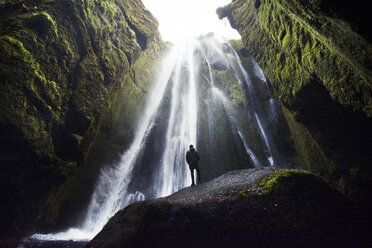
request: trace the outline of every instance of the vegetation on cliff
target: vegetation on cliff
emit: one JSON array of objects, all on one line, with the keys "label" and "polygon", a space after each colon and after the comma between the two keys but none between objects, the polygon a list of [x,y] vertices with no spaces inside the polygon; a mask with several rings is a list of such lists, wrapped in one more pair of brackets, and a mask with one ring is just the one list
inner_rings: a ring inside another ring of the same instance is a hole
[{"label": "vegetation on cliff", "polygon": [[[89,153],[95,141],[102,141],[102,127],[109,125],[120,125],[115,121],[124,110],[125,122],[121,132],[124,142],[128,142],[136,111],[140,108],[149,83],[148,77],[154,60],[162,53],[164,46],[157,33],[157,22],[140,1],[125,1],[117,0],[103,1],[89,0],[25,1],[21,0],[15,1],[1,0],[0,5],[0,48],[1,52],[0,65],[1,82],[0,87],[0,152],[1,174],[0,185],[2,189],[0,200],[8,204],[2,204],[0,214],[2,219],[1,234],[6,235],[25,232],[34,221],[40,208],[45,204],[46,196],[54,188],[53,193],[62,191],[55,188],[74,177]],[[49,197],[46,203],[53,206],[57,194]],[[51,211],[48,218],[55,219],[59,212]],[[119,144],[122,150],[125,144]],[[124,94],[124,99],[118,98]],[[101,138],[96,137],[101,132]],[[59,209],[58,203],[54,208]]]},{"label": "vegetation on cliff", "polygon": [[[153,66],[166,49],[157,32],[157,22],[138,0],[47,0],[25,1],[0,0],[0,138],[0,189],[1,210],[0,237],[23,234],[40,226],[49,231],[64,226],[76,224],[90,197],[101,166],[114,163],[132,139],[138,115],[154,74]],[[278,132],[279,149],[291,147],[293,138],[297,153],[290,149],[280,151],[305,169],[321,175],[342,191],[365,202],[371,202],[369,190],[372,183],[371,161],[372,111],[372,56],[371,39],[366,22],[368,14],[360,18],[351,15],[335,1],[275,0],[235,0],[229,5],[218,10],[219,17],[228,17],[233,27],[241,33],[245,49],[238,40],[232,42],[248,71],[255,69],[251,54],[264,70],[281,102],[292,138],[288,136],[287,126]],[[346,222],[354,218],[346,212],[352,209],[350,203],[322,180],[309,173],[288,170],[276,172],[259,180],[258,176],[271,174],[273,169],[263,169],[251,173],[235,172],[197,188],[184,190],[170,198],[137,203],[118,213],[90,245],[147,244],[153,241],[159,244],[202,245],[238,245],[261,241],[273,237],[266,245],[271,245],[285,237],[290,239],[294,237],[307,245],[325,244],[327,238],[337,245],[345,241],[345,234],[357,235]],[[240,142],[237,146],[226,111],[221,105],[204,103],[211,99],[209,69],[204,63],[200,80],[206,89],[199,97],[201,104],[199,144],[203,153],[210,155],[209,161],[204,161],[207,180],[235,166],[239,169],[251,164],[247,155],[239,158],[245,145]],[[267,161],[267,153],[257,128],[251,128],[252,114],[240,115],[249,108],[244,86],[233,83],[233,74],[219,62],[210,65],[214,75],[215,85],[224,90],[231,103],[231,115],[251,139],[247,141],[254,151],[261,151],[258,160]],[[259,101],[276,100],[259,88],[268,87],[261,78],[255,78]],[[208,110],[216,115],[213,121],[208,120]],[[358,2],[352,8],[362,10],[363,5]],[[220,144],[224,145],[212,150],[212,144]],[[284,123],[284,116],[276,120]],[[246,181],[235,184],[240,178]]]},{"label": "vegetation on cliff", "polygon": [[[371,128],[372,122],[372,74],[371,70],[372,48],[364,21],[370,16],[363,8],[365,1],[299,1],[237,0],[217,11],[220,17],[228,17],[233,27],[237,29],[242,36],[242,40],[246,48],[262,68],[273,86],[283,106],[299,156],[292,159],[304,168],[324,176],[340,189],[364,202],[368,202],[370,195],[368,191],[372,181],[372,174],[370,164],[372,160],[370,146],[372,134]],[[353,10],[361,10],[361,13],[352,13]]]}]

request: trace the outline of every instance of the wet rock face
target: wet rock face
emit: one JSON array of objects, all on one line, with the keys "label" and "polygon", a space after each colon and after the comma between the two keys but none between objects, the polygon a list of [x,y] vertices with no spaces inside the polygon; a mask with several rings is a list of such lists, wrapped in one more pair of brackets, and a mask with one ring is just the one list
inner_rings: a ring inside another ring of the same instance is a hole
[{"label": "wet rock face", "polygon": [[297,163],[308,169],[323,175],[345,192],[356,197],[365,202],[369,196],[368,189],[372,183],[370,164],[372,160],[369,144],[371,142],[372,132],[368,127],[372,125],[372,73],[371,69],[372,47],[365,23],[371,23],[370,15],[364,15],[366,1],[298,1],[238,0],[216,11],[220,17],[228,17],[232,26],[238,30],[247,49],[263,69],[271,82],[285,110],[287,120],[290,124],[291,133],[295,141],[298,154]]},{"label": "wet rock face", "polygon": [[186,188],[166,198],[135,203],[120,211],[110,220],[99,234],[89,243],[87,247],[173,247],[246,247],[250,246],[269,247],[321,247],[327,244],[344,247],[355,242],[361,245],[362,241],[358,236],[355,226],[355,220],[350,211],[351,206],[343,196],[318,177],[302,171],[286,170],[281,170],[273,168],[264,168],[230,172],[208,183]]},{"label": "wet rock face", "polygon": [[[21,233],[35,217],[41,205],[47,204],[54,205],[56,197],[45,199],[46,193],[75,175],[89,152],[104,121],[107,127],[107,113],[115,104],[123,104],[116,99],[120,91],[121,96],[134,95],[133,99],[138,100],[135,106],[130,100],[125,111],[127,119],[124,124],[129,130],[136,111],[140,108],[149,83],[147,79],[149,72],[138,68],[144,65],[150,70],[149,61],[158,57],[164,47],[157,30],[157,22],[140,1],[97,1],[91,0],[21,1],[1,1],[0,6],[0,49],[1,53],[0,64],[1,83],[0,88],[0,154],[1,172],[0,187],[8,190],[2,190],[0,200],[8,204],[2,204],[0,214],[1,220],[2,235],[17,230]],[[55,209],[47,212],[48,218],[54,219],[59,213]],[[118,119],[117,115],[108,117],[113,122]],[[136,75],[137,69],[144,72]]]}]

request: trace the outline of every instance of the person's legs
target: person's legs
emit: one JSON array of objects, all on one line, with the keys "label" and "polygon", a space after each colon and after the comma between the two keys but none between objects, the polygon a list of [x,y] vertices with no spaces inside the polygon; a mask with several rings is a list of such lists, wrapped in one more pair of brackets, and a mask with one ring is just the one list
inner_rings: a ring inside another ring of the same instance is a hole
[{"label": "person's legs", "polygon": [[197,180],[198,178],[197,183],[197,184],[201,183],[201,177],[199,168],[197,165],[196,169],[197,175]]},{"label": "person's legs", "polygon": [[195,185],[194,178],[194,169],[191,169],[190,167],[192,181],[192,185],[190,186],[194,186]]}]

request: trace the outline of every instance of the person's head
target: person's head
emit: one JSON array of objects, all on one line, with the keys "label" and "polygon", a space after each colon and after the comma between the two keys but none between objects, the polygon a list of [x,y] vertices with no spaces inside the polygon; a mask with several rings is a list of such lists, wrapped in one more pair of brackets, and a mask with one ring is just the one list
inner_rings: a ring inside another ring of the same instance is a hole
[{"label": "person's head", "polygon": [[189,147],[191,151],[193,149],[193,145],[191,145]]}]

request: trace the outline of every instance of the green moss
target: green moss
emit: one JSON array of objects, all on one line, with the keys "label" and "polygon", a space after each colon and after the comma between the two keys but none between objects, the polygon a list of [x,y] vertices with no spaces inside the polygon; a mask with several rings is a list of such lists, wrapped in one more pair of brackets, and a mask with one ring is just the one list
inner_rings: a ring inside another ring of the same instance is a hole
[{"label": "green moss", "polygon": [[[89,199],[91,188],[81,185],[94,185],[96,179],[97,173],[103,165],[116,163],[118,155],[128,148],[132,140],[136,122],[138,115],[146,96],[146,90],[151,84],[156,72],[154,65],[166,51],[166,47],[161,43],[154,42],[147,50],[143,52],[136,62],[131,66],[131,73],[126,74],[118,89],[118,93],[110,98],[108,109],[103,115],[100,121],[96,121],[96,125],[92,125],[88,131],[94,139],[94,143],[80,143],[87,140],[87,134],[83,140],[79,134],[73,134],[74,138],[78,141],[79,149],[89,150],[83,163],[75,176],[67,181],[65,185],[59,188],[54,202],[51,201],[42,211],[40,221],[52,225],[63,222],[63,217],[69,212],[75,212],[77,208],[84,211]],[[52,209],[56,214],[48,214]],[[89,149],[81,147],[90,145]],[[51,194],[56,195],[53,191]]]},{"label": "green moss", "polygon": [[[71,184],[71,177],[79,171],[106,120],[107,114],[114,103],[129,108],[124,112],[128,114],[125,126],[121,128],[122,137],[126,140],[115,144],[115,152],[123,148],[123,143],[127,144],[136,114],[143,102],[145,91],[150,83],[146,78],[152,76],[150,64],[163,52],[164,46],[158,35],[156,22],[139,1],[40,1],[36,3],[24,0],[16,1],[5,0],[0,2],[0,53],[0,73],[2,80],[0,87],[0,136],[7,137],[13,135],[9,147],[1,145],[1,174],[8,175],[10,170],[15,175],[25,175],[20,184],[9,190],[19,191],[25,185],[31,185],[22,194],[35,195],[33,191],[37,191],[40,196],[29,200],[28,204],[35,204],[36,209],[46,202],[46,207],[40,213],[39,220],[52,226],[64,221],[59,219],[61,205],[69,201],[72,190],[80,187],[60,186],[64,183]],[[20,197],[13,197],[9,205],[22,209],[24,200]],[[125,92],[121,101],[115,101],[120,92]],[[130,70],[136,71],[136,78],[130,79]],[[148,53],[149,59],[143,58],[140,53]],[[46,196],[57,192],[55,198]],[[129,103],[133,97],[137,104]],[[29,169],[36,173],[23,173]],[[31,213],[30,220],[36,215]]]},{"label": "green moss", "polygon": [[[348,169],[356,167],[355,160],[364,169],[371,163],[371,158],[363,155],[368,152],[361,143],[370,143],[370,132],[365,127],[370,126],[372,94],[372,80],[369,66],[371,62],[372,46],[346,21],[322,10],[321,1],[309,3],[305,1],[277,1],[261,0],[258,10],[255,6],[255,1],[238,0],[219,10],[220,17],[227,16],[232,24],[240,33],[245,47],[263,69],[281,102],[285,107],[285,116],[290,128],[298,155],[293,161],[305,168],[324,176],[334,185],[345,191],[351,192],[360,186],[358,180],[365,182],[372,180],[364,179],[352,180]],[[365,130],[365,134],[356,130],[361,129]],[[366,168],[363,174],[370,174]]]},{"label": "green moss", "polygon": [[306,128],[299,123],[295,121],[293,115],[282,105],[283,112],[289,126],[293,139],[295,143],[296,150],[299,157],[293,158],[296,164],[302,165],[302,168],[321,174],[332,174],[334,164],[327,158],[322,149]]},{"label": "green moss", "polygon": [[[2,85],[0,110],[2,114],[2,122],[9,121],[15,123],[24,134],[25,139],[31,141],[35,149],[35,152],[40,156],[45,156],[54,157],[53,145],[51,143],[50,137],[47,131],[47,124],[43,118],[37,113],[42,111],[44,115],[53,118],[58,119],[58,113],[54,112],[52,107],[56,109],[60,104],[60,99],[57,88],[54,82],[47,80],[41,70],[39,65],[28,50],[24,47],[23,43],[9,36],[2,36],[0,39],[0,45],[4,59],[0,62],[3,66],[1,72],[7,80]],[[16,68],[17,72],[14,71]]]},{"label": "green moss", "polygon": [[244,48],[242,41],[239,39],[240,40],[235,39],[233,40],[229,40],[230,43],[232,47],[235,51],[238,51],[242,49],[243,48]]},{"label": "green moss", "polygon": [[285,187],[290,188],[293,186],[297,186],[295,185],[291,185],[287,183],[294,183],[291,181],[286,180],[286,179],[300,175],[305,175],[309,174],[309,172],[301,170],[302,171],[294,170],[282,170],[273,173],[268,176],[261,177],[258,181],[258,187],[259,185],[261,191],[263,195],[269,194],[275,191],[280,187]]},{"label": "green moss", "polygon": [[[281,99],[289,104],[292,97],[290,92],[297,92],[299,88],[308,83],[315,74],[330,92],[332,97],[344,105],[356,110],[362,110],[370,117],[369,111],[371,99],[370,90],[371,85],[367,83],[371,80],[369,73],[366,73],[365,61],[370,61],[365,52],[367,50],[367,54],[371,54],[371,46],[362,40],[343,23],[335,19],[328,18],[313,10],[305,11],[303,6],[293,1],[262,1],[259,12],[255,12],[254,2],[241,4],[245,1],[237,1],[227,7],[232,14],[238,30],[242,34],[243,40],[249,50],[263,67],[268,77],[276,86]],[[285,66],[278,55],[284,53],[286,59]],[[351,40],[355,41],[355,46],[351,45]],[[274,39],[274,43],[268,42]],[[317,22],[321,23],[318,27]],[[330,40],[330,36],[334,38]]]},{"label": "green moss", "polygon": [[[235,77],[235,76],[232,71],[228,70],[213,70],[214,80],[216,82],[214,82],[216,86],[222,88],[226,93],[227,91],[227,97],[230,99],[236,109],[237,108],[242,107],[247,105],[245,94],[245,92],[242,84],[239,83]],[[239,75],[241,80],[243,81],[243,75]]]},{"label": "green moss", "polygon": [[249,192],[247,190],[241,189],[242,190],[238,190],[236,193],[237,196],[245,199],[249,199],[251,196]]}]

